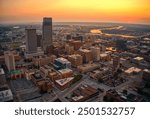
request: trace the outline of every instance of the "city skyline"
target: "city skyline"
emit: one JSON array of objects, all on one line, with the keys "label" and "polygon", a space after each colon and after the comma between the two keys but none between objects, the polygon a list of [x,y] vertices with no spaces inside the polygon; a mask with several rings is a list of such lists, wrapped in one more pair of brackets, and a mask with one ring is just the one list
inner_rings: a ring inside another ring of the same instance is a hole
[{"label": "city skyline", "polygon": [[51,17],[44,16],[41,25],[37,24],[24,24],[0,25],[0,102],[150,102],[150,61],[150,29],[149,25],[116,24],[104,23],[97,24],[93,23],[73,23],[69,26],[64,23],[51,25],[53,24],[53,18]]},{"label": "city skyline", "polygon": [[[0,0],[0,72],[0,102],[150,102],[150,25],[145,25],[150,23],[148,0],[126,0],[122,1],[116,0],[84,0],[80,1],[66,0],[39,0],[38,2],[34,0]],[[140,21],[143,19],[148,19],[143,21]]]},{"label": "city skyline", "polygon": [[123,1],[115,0],[91,0],[93,1],[87,0],[81,0],[83,1],[77,0],[76,1],[70,0],[37,0],[39,1],[33,0],[28,0],[24,1],[16,0],[1,0],[0,10],[2,11],[0,17],[0,22],[3,23],[18,23],[39,22],[43,16],[49,16],[53,18],[54,18],[54,22],[112,22],[131,23],[150,24],[150,16],[149,12],[150,10],[149,6],[150,2],[147,0],[127,0]]}]

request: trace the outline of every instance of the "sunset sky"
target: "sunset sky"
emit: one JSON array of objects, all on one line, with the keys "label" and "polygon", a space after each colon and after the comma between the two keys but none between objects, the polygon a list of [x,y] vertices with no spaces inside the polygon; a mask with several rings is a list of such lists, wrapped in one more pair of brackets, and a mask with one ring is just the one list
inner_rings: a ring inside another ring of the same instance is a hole
[{"label": "sunset sky", "polygon": [[12,23],[33,22],[41,22],[44,16],[48,16],[52,17],[54,21],[59,22],[69,22],[67,21],[74,22],[116,22],[137,23],[143,23],[150,24],[150,0],[0,0],[0,23]]}]

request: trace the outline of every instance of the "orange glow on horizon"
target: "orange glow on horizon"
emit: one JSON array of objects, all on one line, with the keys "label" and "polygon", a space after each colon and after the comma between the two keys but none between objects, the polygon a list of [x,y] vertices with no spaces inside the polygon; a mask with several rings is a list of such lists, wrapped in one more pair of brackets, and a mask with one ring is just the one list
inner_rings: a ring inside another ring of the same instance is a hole
[{"label": "orange glow on horizon", "polygon": [[77,21],[77,22],[81,21],[94,22],[94,21],[99,22],[103,21],[104,22],[119,22],[140,23],[149,23],[150,25],[150,9],[149,4],[150,6],[150,1],[148,0],[0,0],[0,12],[1,10],[0,17],[0,21],[3,22],[27,22],[32,21],[39,22],[45,16],[49,16],[53,17],[54,21]]}]

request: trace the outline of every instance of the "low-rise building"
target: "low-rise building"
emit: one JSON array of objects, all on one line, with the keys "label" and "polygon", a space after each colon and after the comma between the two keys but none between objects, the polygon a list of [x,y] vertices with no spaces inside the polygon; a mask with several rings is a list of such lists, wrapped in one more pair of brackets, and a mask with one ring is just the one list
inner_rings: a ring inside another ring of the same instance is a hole
[{"label": "low-rise building", "polygon": [[51,80],[51,81],[55,82],[55,80],[59,80],[61,78],[61,74],[59,72],[53,71],[51,72],[49,72],[48,76]]},{"label": "low-rise building", "polygon": [[17,79],[25,78],[25,74],[24,70],[20,69],[22,70],[14,70],[9,72],[10,79],[16,80]]},{"label": "low-rise building", "polygon": [[44,56],[36,57],[32,59],[34,65],[39,66],[48,65],[49,63],[53,63],[56,58],[56,56],[54,55],[50,55],[52,56]]},{"label": "low-rise building", "polygon": [[94,97],[96,97],[99,93],[99,91],[95,88],[92,87],[88,85],[82,85],[79,87],[75,90],[74,90],[72,95],[73,95],[70,100],[70,101],[75,102],[82,102]]},{"label": "low-rise building", "polygon": [[60,57],[62,58],[59,58],[55,59],[54,64],[55,69],[59,70],[60,69],[71,68],[71,61],[70,63],[67,59]]},{"label": "low-rise building", "polygon": [[146,61],[145,61],[143,57],[136,57],[131,60],[131,61],[136,64],[140,66],[142,68],[149,68],[150,67],[150,63]]},{"label": "low-rise building", "polygon": [[108,90],[106,93],[106,94],[103,99],[104,101],[109,102],[123,102],[127,99],[125,99],[119,95],[116,91],[117,90]]},{"label": "low-rise building", "polygon": [[127,91],[126,91],[125,95],[123,92],[119,92],[115,90],[110,89],[110,90],[107,91],[105,96],[104,96],[103,100],[107,102],[143,102],[144,100],[141,96],[130,93]]},{"label": "low-rise building", "polygon": [[132,62],[136,64],[140,64],[140,62],[141,62],[145,59],[142,57],[136,57],[132,59]]},{"label": "low-rise building", "polygon": [[74,47],[74,50],[78,50],[82,45],[82,42],[80,41],[71,40],[67,42],[69,43],[69,45]]},{"label": "low-rise building", "polygon": [[0,102],[8,102],[13,101],[13,95],[10,89],[5,89],[7,90],[0,90]]},{"label": "low-rise building", "polygon": [[70,77],[73,76],[73,71],[72,70],[67,68],[68,69],[63,69],[56,71],[58,70],[52,70],[48,72],[48,77],[54,82],[57,80]]},{"label": "low-rise building", "polygon": [[37,73],[35,73],[31,75],[31,79],[34,84],[37,85],[39,83],[37,82],[44,81],[44,79],[39,72]]},{"label": "low-rise building", "polygon": [[43,56],[44,55],[44,51],[42,51],[40,47],[36,50],[38,51],[34,53],[25,53],[25,58],[27,59],[31,59],[35,57]]},{"label": "low-rise building", "polygon": [[27,80],[31,80],[31,76],[36,72],[33,70],[29,70],[25,71],[25,77]]},{"label": "low-rise building", "polygon": [[37,82],[37,85],[41,92],[51,92],[53,88],[53,86],[51,82],[43,80],[44,81],[41,81]]},{"label": "low-rise building", "polygon": [[144,69],[143,72],[142,78],[147,81],[150,81],[150,70],[146,69]]},{"label": "low-rise building", "polygon": [[110,55],[106,53],[102,53],[101,55],[100,53],[100,61],[110,61],[111,60],[111,56]]},{"label": "low-rise building", "polygon": [[132,67],[124,71],[126,73],[124,74],[130,75],[135,74],[139,74],[142,70],[138,68],[134,67]]},{"label": "low-rise building", "polygon": [[117,51],[116,48],[112,47],[107,47],[106,50],[109,51],[116,52]]},{"label": "low-rise building", "polygon": [[78,53],[83,57],[83,62],[86,63],[90,63],[88,62],[92,61],[92,52],[90,50],[84,49],[79,49]]},{"label": "low-rise building", "polygon": [[96,64],[92,63],[93,64],[86,64],[79,66],[78,65],[78,70],[82,73],[84,73],[92,71],[100,67]]},{"label": "low-rise building", "polygon": [[67,43],[65,46],[65,50],[68,55],[70,55],[74,53],[74,46],[69,46]]},{"label": "low-rise building", "polygon": [[70,78],[66,78],[58,80],[55,81],[56,86],[61,90],[63,90],[70,87],[70,85],[71,85],[74,78],[75,77],[68,77]]},{"label": "low-rise building", "polygon": [[60,73],[62,79],[63,78],[67,78],[73,76],[73,71],[72,70],[67,68],[68,69],[62,69],[57,71]]},{"label": "low-rise building", "polygon": [[42,77],[40,73],[36,73],[32,75],[31,78],[33,79],[31,79],[35,85],[39,88],[41,92],[48,92],[52,91],[53,85],[52,86],[52,82],[49,81]]},{"label": "low-rise building", "polygon": [[112,73],[110,69],[105,67],[101,68],[103,69],[98,69],[90,72],[90,76],[91,78],[96,80],[100,82],[104,82],[106,80],[113,75],[112,74]]},{"label": "low-rise building", "polygon": [[45,66],[40,67],[40,70],[42,74],[44,74],[45,77],[49,75],[47,74],[52,71],[51,67],[47,65],[43,65]]}]

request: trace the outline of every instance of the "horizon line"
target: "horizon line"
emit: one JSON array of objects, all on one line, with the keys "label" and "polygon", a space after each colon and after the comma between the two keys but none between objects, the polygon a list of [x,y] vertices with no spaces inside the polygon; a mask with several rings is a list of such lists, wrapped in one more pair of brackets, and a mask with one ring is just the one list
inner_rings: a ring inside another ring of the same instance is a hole
[{"label": "horizon line", "polygon": [[[126,22],[118,22],[120,21],[116,22],[112,22],[106,21],[107,22],[103,21],[80,21],[82,22],[76,21],[53,21],[53,23],[102,23],[115,24],[125,24],[138,25],[150,25],[150,23],[139,23],[141,22],[137,23],[134,23],[130,22],[132,23]],[[5,22],[1,22],[0,25],[15,25],[26,24],[24,25],[28,24],[32,24],[31,23],[35,24],[39,23],[38,24],[43,22],[41,21],[42,22],[38,21],[32,21],[34,22],[30,21],[32,22],[7,22],[9,23]]]}]

